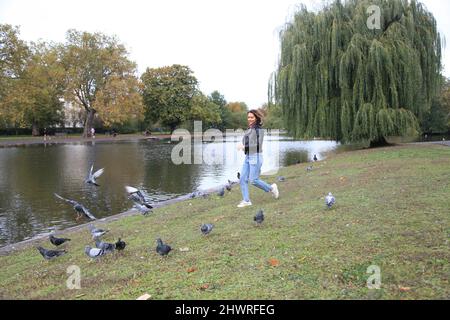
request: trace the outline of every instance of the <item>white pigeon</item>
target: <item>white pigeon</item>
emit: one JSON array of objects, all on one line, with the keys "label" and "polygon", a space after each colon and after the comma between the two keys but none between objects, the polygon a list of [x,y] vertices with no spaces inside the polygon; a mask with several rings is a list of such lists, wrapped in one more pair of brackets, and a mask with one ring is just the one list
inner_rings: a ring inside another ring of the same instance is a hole
[{"label": "white pigeon", "polygon": [[86,180],[85,179],[85,183],[90,184],[92,184],[96,186],[100,186],[96,183],[96,179],[100,177],[104,172],[104,168],[102,168],[93,173],[93,165],[92,165],[88,174],[88,176]]},{"label": "white pigeon", "polygon": [[332,194],[331,191],[325,198],[325,202],[328,208],[331,209],[331,208],[335,203],[335,198]]}]

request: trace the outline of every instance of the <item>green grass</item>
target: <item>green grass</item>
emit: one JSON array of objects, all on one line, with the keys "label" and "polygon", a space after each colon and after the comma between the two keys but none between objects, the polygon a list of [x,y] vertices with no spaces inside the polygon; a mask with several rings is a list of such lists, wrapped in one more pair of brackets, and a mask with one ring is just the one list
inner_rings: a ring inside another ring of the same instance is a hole
[{"label": "green grass", "polygon": [[[147,292],[155,299],[450,299],[450,293],[450,239],[450,147],[432,146],[403,146],[343,153],[316,164],[312,173],[306,173],[307,164],[284,168],[278,173],[288,179],[279,185],[281,196],[277,202],[271,196],[251,187],[251,198],[255,206],[238,210],[235,205],[241,200],[238,186],[223,198],[212,196],[207,199],[198,199],[158,209],[150,217],[132,216],[100,226],[112,230],[104,240],[113,241],[122,236],[128,245],[124,252],[106,256],[97,261],[92,261],[84,255],[83,247],[92,243],[87,229],[66,235],[73,239],[67,246],[68,254],[54,261],[45,261],[33,246],[0,258],[0,298],[23,299],[134,299]],[[81,290],[67,290],[67,267],[77,265],[81,270]],[[366,283],[369,276],[366,271],[371,264],[381,267],[381,290],[369,290]],[[163,260],[155,252],[155,240],[159,236],[176,249]],[[256,227],[251,220],[259,207],[265,209],[266,219],[261,227]],[[216,227],[208,237],[203,237],[199,232],[200,223],[213,222]],[[338,201],[332,210],[325,210],[324,195],[331,191]],[[268,262],[275,258],[280,264],[273,266]],[[276,177],[263,177],[272,183]],[[189,248],[188,252],[181,252],[179,248]],[[44,242],[46,249],[52,246]]]}]

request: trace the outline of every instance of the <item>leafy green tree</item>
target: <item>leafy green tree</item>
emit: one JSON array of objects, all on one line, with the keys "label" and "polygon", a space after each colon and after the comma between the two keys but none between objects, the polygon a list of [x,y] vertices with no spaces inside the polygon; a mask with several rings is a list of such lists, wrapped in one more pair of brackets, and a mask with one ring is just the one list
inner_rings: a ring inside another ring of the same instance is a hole
[{"label": "leafy green tree", "polygon": [[[441,41],[433,15],[418,1],[388,0],[336,0],[317,13],[308,12],[304,5],[295,15],[293,21],[287,24],[281,34],[281,53],[278,69],[270,85],[270,95],[283,109],[283,118],[289,132],[296,137],[328,137],[343,141],[369,140],[374,144],[385,143],[385,136],[404,135],[412,131],[417,131],[438,92],[441,66]],[[368,28],[369,15],[366,11],[373,5],[379,6],[381,13],[379,28]]]},{"label": "leafy green tree", "polygon": [[15,126],[16,111],[16,107],[20,104],[18,100],[18,96],[13,94],[15,93],[17,87],[17,83],[22,77],[30,55],[30,51],[26,43],[19,38],[20,33],[19,28],[6,24],[0,24],[0,122],[0,126],[5,127]]},{"label": "leafy green tree", "polygon": [[221,130],[226,130],[227,128],[231,128],[232,117],[231,112],[226,106],[227,106],[227,102],[225,98],[220,92],[216,90],[216,91],[212,92],[208,97],[209,100],[218,106],[219,106],[220,110],[220,114],[221,122],[217,127]]},{"label": "leafy green tree", "polygon": [[17,115],[23,125],[27,127],[32,127],[33,136],[39,135],[41,128],[54,125],[63,122],[64,116],[63,108],[64,104],[63,98],[65,86],[65,73],[59,60],[58,51],[53,47],[45,43],[39,43],[32,46],[32,55],[24,72],[24,77],[18,82],[17,95],[24,97],[23,103],[17,106]]},{"label": "leafy green tree", "polygon": [[[80,32],[72,29],[67,32],[67,42],[62,48],[62,61],[67,77],[67,88],[65,97],[68,102],[82,106],[86,113],[83,136],[88,136],[97,112],[104,116],[113,111],[105,121],[110,122],[123,121],[123,113],[129,112],[131,107],[135,105],[137,109],[130,111],[134,114],[138,114],[142,106],[133,103],[136,99],[136,81],[133,79],[137,74],[136,64],[128,59],[128,53],[124,45],[120,44],[116,38],[99,33]],[[119,90],[124,96],[113,98],[112,88]],[[129,99],[128,106],[122,109],[123,103]],[[100,102],[96,102],[100,95]]]},{"label": "leafy green tree", "polygon": [[268,129],[278,129],[280,130],[284,128],[282,109],[280,105],[268,103],[269,104],[264,104],[261,108],[265,114],[264,127]]},{"label": "leafy green tree", "polygon": [[191,110],[191,120],[201,121],[204,123],[203,128],[212,127],[217,127],[221,122],[221,116],[220,107],[205,96],[201,93],[197,93],[193,99]]},{"label": "leafy green tree", "polygon": [[141,78],[144,86],[143,91],[143,97],[146,110],[146,119],[153,122],[161,122],[164,126],[168,126],[172,131],[183,122],[189,120],[193,99],[198,91],[198,82],[189,67],[175,64],[175,65],[158,68],[148,68]]}]

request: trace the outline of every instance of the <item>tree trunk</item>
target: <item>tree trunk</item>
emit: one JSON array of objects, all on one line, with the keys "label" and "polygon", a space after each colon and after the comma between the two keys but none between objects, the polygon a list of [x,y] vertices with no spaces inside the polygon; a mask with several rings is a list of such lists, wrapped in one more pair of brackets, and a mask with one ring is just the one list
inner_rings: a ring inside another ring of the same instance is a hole
[{"label": "tree trunk", "polygon": [[86,116],[83,133],[83,138],[88,138],[91,134],[91,129],[93,125],[94,119],[94,118],[96,111],[93,109],[89,109]]},{"label": "tree trunk", "polygon": [[40,135],[40,131],[38,125],[35,123],[33,123],[32,126],[32,136],[38,136]]},{"label": "tree trunk", "polygon": [[370,144],[369,148],[376,148],[390,146],[390,144],[386,141],[385,137],[381,137],[377,139],[379,140],[371,141]]}]

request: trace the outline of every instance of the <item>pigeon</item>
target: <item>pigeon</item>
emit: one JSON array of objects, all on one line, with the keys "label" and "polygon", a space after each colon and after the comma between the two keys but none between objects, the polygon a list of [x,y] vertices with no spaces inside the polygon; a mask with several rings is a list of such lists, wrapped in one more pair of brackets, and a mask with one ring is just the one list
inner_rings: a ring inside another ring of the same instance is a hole
[{"label": "pigeon", "polygon": [[225,193],[225,188],[223,187],[217,192],[218,196],[223,197],[224,197]]},{"label": "pigeon", "polygon": [[77,221],[83,215],[88,218],[92,220],[96,220],[96,218],[90,213],[88,209],[81,204],[73,200],[68,199],[64,198],[59,195],[55,193],[54,195],[58,198],[67,202],[71,204],[77,213]]},{"label": "pigeon", "polygon": [[313,171],[313,166],[310,166],[306,168],[307,172],[309,172]]},{"label": "pigeon", "polygon": [[68,252],[64,250],[49,250],[45,249],[42,247],[37,247],[37,248],[42,256],[47,260],[50,260],[65,254]]},{"label": "pigeon", "polygon": [[152,210],[146,206],[139,203],[135,203],[133,207],[134,208],[138,210],[142,215],[146,216],[151,213],[152,213]]},{"label": "pigeon", "polygon": [[302,163],[301,162],[300,160],[299,160],[298,159],[296,163],[297,165]]},{"label": "pigeon", "polygon": [[59,246],[63,244],[68,241],[71,241],[71,239],[61,238],[57,238],[52,235],[50,235],[49,239],[52,244],[56,246]]},{"label": "pigeon", "polygon": [[316,155],[315,154],[313,160],[316,161],[318,161],[318,159]]},{"label": "pigeon", "polygon": [[233,185],[233,181],[232,183],[229,179],[228,182],[225,186],[226,189],[230,192],[231,192],[231,186]]},{"label": "pigeon", "polygon": [[165,256],[169,254],[169,252],[173,249],[168,245],[163,243],[163,241],[159,238],[158,237],[157,242],[156,252],[162,256]]},{"label": "pigeon", "polygon": [[109,243],[107,243],[102,241],[97,237],[95,238],[94,238],[96,245],[97,248],[105,251],[105,253],[112,252],[115,250],[115,244]]},{"label": "pigeon", "polygon": [[262,209],[260,209],[257,213],[254,218],[254,220],[259,226],[264,220],[264,214]]},{"label": "pigeon", "polygon": [[93,248],[89,246],[86,246],[85,249],[85,254],[89,256],[91,258],[97,258],[106,254],[106,252],[102,249],[97,248]]},{"label": "pigeon", "polygon": [[207,235],[211,232],[214,227],[214,225],[212,224],[203,224],[201,227],[201,231],[203,235]]},{"label": "pigeon", "polygon": [[99,169],[99,170],[94,173],[93,172],[93,165],[92,165],[88,174],[88,176],[86,180],[85,179],[85,183],[90,184],[97,186],[101,186],[100,185],[96,183],[96,179],[100,177],[104,172],[104,168]]},{"label": "pigeon", "polygon": [[240,175],[241,177],[240,172],[237,173],[237,177],[240,181]]},{"label": "pigeon", "polygon": [[117,242],[116,241],[115,246],[116,250],[121,251],[125,249],[126,245],[126,243],[119,238]]},{"label": "pigeon", "polygon": [[108,230],[99,229],[92,225],[89,225],[88,227],[92,235],[93,239],[98,238],[99,238],[104,235],[108,232],[110,231]]},{"label": "pigeon", "polygon": [[149,209],[152,209],[153,207],[148,201],[147,197],[145,192],[136,188],[128,186],[124,187],[129,195],[129,198],[134,201],[134,202],[145,206]]},{"label": "pigeon", "polygon": [[287,179],[285,177],[281,176],[279,177],[278,178],[278,182],[283,182]]},{"label": "pigeon", "polygon": [[331,194],[333,193],[329,193],[325,198],[325,202],[329,210],[330,208],[331,210],[331,208],[335,203],[335,197]]}]

